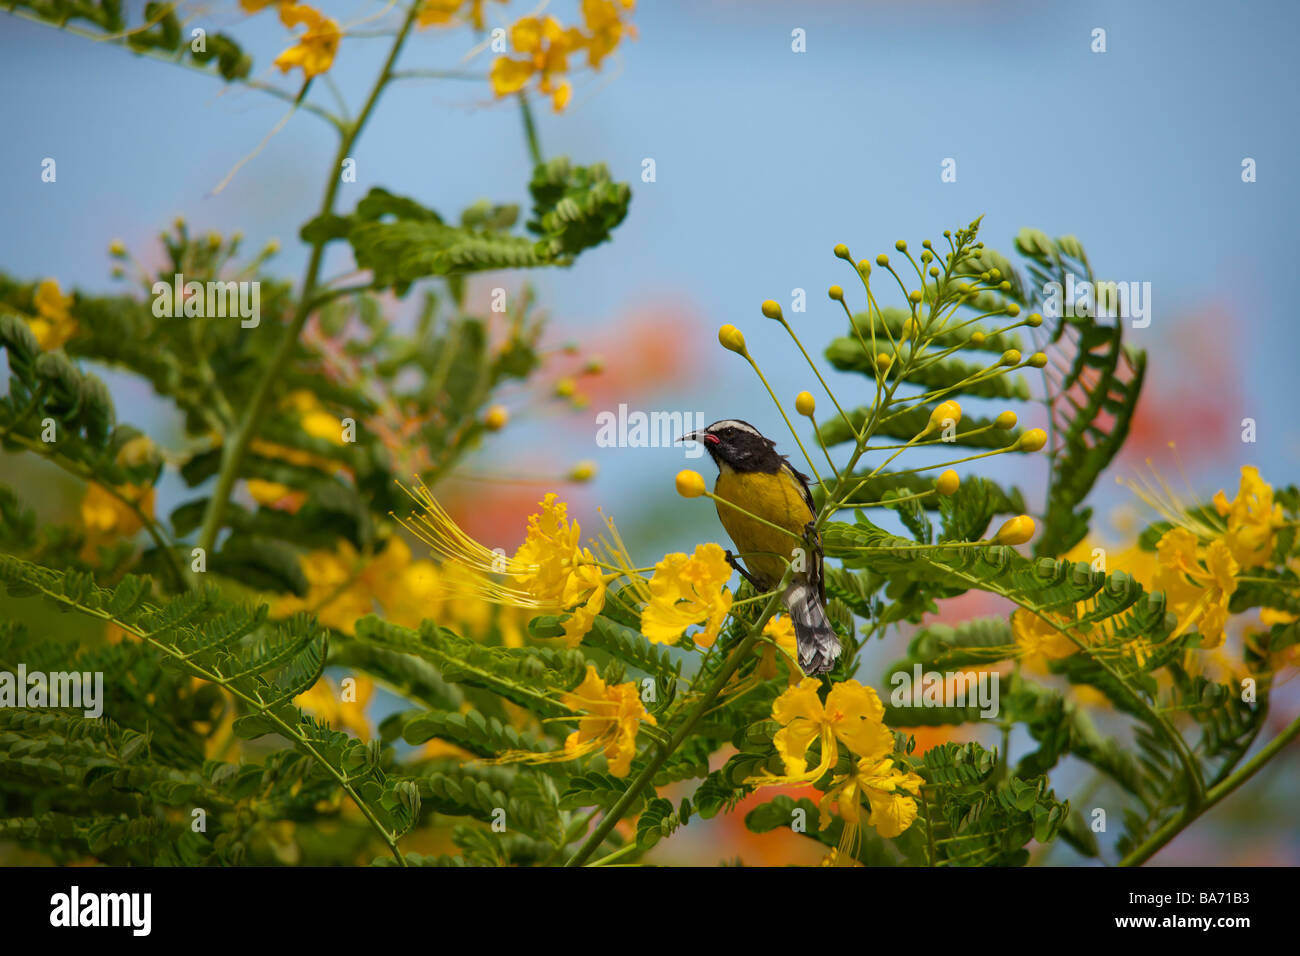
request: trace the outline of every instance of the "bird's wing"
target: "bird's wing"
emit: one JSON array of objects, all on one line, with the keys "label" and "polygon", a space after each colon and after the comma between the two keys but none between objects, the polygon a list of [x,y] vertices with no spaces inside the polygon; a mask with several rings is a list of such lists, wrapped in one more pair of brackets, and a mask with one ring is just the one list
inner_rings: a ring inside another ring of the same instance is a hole
[{"label": "bird's wing", "polygon": [[[820,544],[820,536],[818,535],[810,556],[809,567],[809,579],[816,589],[823,605],[825,604],[825,590],[823,560],[823,554]],[[793,467],[787,460],[783,458],[782,467],[797,480],[810,513],[815,518],[817,513],[809,485],[809,478]]]}]

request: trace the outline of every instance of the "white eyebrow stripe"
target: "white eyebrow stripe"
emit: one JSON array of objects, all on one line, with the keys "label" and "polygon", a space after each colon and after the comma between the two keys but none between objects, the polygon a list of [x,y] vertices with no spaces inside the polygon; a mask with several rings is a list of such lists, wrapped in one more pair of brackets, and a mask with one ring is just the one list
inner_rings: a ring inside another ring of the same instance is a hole
[{"label": "white eyebrow stripe", "polygon": [[705,430],[710,433],[716,432],[728,427],[733,427],[737,429],[762,438],[760,433],[753,427],[743,422],[735,420],[721,420],[709,426]]}]

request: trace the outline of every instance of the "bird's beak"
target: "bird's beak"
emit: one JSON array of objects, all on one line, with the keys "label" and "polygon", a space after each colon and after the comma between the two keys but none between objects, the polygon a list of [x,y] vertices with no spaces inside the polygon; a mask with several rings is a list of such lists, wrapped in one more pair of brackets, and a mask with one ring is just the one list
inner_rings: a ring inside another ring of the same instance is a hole
[{"label": "bird's beak", "polygon": [[676,441],[681,442],[694,441],[704,443],[718,444],[721,440],[704,430],[700,430],[685,434]]}]

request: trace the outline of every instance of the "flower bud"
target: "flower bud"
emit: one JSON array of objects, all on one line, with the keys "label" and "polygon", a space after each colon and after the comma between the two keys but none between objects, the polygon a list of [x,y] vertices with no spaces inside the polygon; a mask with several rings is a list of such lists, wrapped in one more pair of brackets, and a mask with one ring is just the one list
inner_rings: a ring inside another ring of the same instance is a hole
[{"label": "flower bud", "polygon": [[484,423],[485,427],[492,431],[498,431],[505,427],[509,420],[509,414],[505,407],[500,405],[495,405],[488,410],[484,418]]},{"label": "flower bud", "polygon": [[844,292],[841,286],[833,285],[828,288],[828,295],[830,299],[838,301],[843,301]]},{"label": "flower bud", "polygon": [[845,244],[841,243],[835,246],[832,253],[837,257],[842,259],[851,261],[851,256],[848,248]]},{"label": "flower bud", "polygon": [[798,413],[806,417],[812,417],[815,410],[815,398],[809,391],[802,391],[796,396],[795,403],[795,407]]},{"label": "flower bud", "polygon": [[1029,515],[1021,515],[1010,519],[1001,526],[994,539],[996,543],[1011,546],[1027,543],[1033,536],[1035,532],[1035,522]]},{"label": "flower bud", "polygon": [[688,469],[683,469],[676,474],[675,484],[678,494],[686,498],[695,498],[705,494],[705,485],[703,477],[696,471]]},{"label": "flower bud", "polygon": [[718,338],[723,347],[741,355],[747,355],[745,340],[740,330],[731,324],[725,324],[719,328]]},{"label": "flower bud", "polygon": [[1040,450],[1045,446],[1047,439],[1047,435],[1045,430],[1041,428],[1036,428],[1028,431],[1021,435],[1018,441],[1017,446],[1020,450],[1028,452],[1035,452]]},{"label": "flower bud", "polygon": [[1009,430],[1015,427],[1018,420],[1016,414],[1012,411],[1008,410],[998,415],[994,422],[995,427],[1002,430]]},{"label": "flower bud", "polygon": [[955,424],[961,421],[962,415],[962,410],[958,402],[954,400],[946,400],[935,407],[930,415],[929,424],[930,428],[942,428],[949,419]]},{"label": "flower bud", "polygon": [[1021,353],[1015,349],[1010,349],[1003,353],[1001,360],[1001,364],[1008,366],[1017,366],[1021,361]]},{"label": "flower bud", "polygon": [[1039,351],[1032,354],[1028,359],[1027,364],[1035,368],[1042,369],[1047,363],[1047,355],[1043,352]]},{"label": "flower bud", "polygon": [[769,319],[777,320],[781,320],[783,316],[780,304],[773,300],[769,299],[764,301],[761,305],[762,314]]},{"label": "flower bud", "polygon": [[957,490],[959,486],[960,480],[958,473],[952,469],[948,469],[943,472],[936,481],[936,489],[939,494],[946,496],[954,494]]}]

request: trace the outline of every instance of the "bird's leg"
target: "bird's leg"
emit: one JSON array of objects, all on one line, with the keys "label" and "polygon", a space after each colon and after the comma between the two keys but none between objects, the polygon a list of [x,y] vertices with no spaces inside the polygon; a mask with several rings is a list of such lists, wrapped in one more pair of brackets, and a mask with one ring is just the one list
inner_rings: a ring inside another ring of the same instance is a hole
[{"label": "bird's leg", "polygon": [[764,590],[747,570],[741,566],[732,552],[727,549],[725,556],[727,563],[755,588],[759,593]]}]

